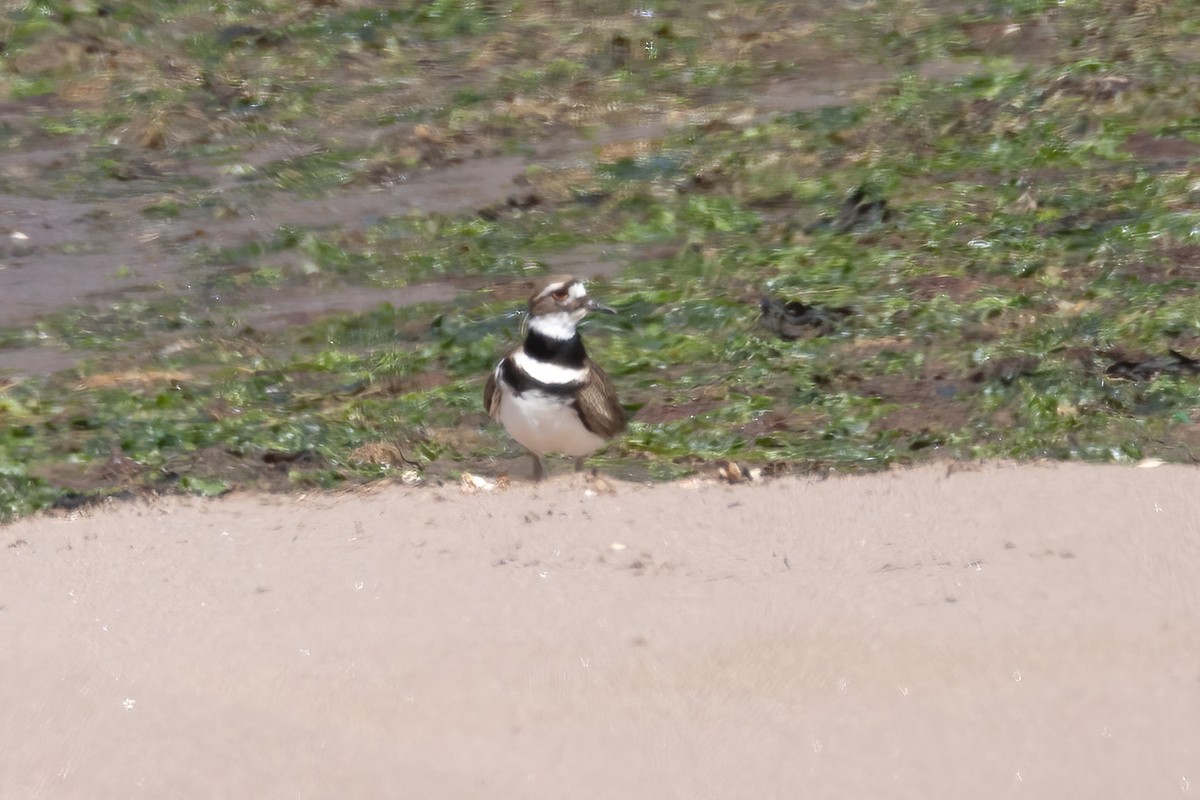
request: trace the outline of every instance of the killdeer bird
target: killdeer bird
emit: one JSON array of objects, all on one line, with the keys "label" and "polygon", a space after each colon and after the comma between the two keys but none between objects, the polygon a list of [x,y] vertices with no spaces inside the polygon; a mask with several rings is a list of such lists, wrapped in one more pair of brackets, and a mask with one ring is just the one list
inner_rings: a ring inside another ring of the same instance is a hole
[{"label": "killdeer bird", "polygon": [[590,311],[617,312],[587,296],[584,284],[570,276],[550,276],[537,285],[528,305],[527,334],[522,344],[506,354],[487,379],[483,401],[488,414],[502,424],[511,436],[532,453],[534,481],[540,481],[544,475],[541,457],[549,452],[575,457],[577,470],[582,468],[584,459],[626,428],[625,416],[608,375],[588,357],[576,326]]}]

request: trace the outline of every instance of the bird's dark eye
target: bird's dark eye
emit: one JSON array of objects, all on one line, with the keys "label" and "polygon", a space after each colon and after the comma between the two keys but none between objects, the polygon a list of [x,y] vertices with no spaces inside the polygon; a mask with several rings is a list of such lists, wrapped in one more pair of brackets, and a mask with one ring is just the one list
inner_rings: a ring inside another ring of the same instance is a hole
[{"label": "bird's dark eye", "polygon": [[551,293],[553,298],[559,301],[566,300],[569,295],[569,292],[567,288],[562,288]]}]

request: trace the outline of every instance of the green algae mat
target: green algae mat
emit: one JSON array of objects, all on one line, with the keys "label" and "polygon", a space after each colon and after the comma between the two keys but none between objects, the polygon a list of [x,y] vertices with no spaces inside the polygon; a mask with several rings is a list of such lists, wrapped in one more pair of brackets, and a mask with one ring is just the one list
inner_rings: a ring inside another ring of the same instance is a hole
[{"label": "green algae mat", "polygon": [[482,411],[483,376],[518,337],[528,284],[547,272],[574,272],[621,314],[584,323],[589,350],[614,378],[632,420],[628,434],[590,462],[615,477],[658,481],[732,462],[768,473],[869,470],[933,459],[1195,460],[1200,434],[1200,21],[1187,4],[1144,2],[625,3],[621,2],[74,2],[9,3],[0,22],[0,518],[146,491],[307,490],[380,479],[420,482],[521,470],[520,451]]}]

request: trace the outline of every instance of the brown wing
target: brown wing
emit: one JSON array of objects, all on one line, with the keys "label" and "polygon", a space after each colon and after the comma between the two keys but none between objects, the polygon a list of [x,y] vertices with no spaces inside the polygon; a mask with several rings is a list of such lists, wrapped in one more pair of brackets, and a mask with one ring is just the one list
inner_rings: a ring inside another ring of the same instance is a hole
[{"label": "brown wing", "polygon": [[626,429],[625,413],[619,402],[614,386],[605,372],[599,367],[588,359],[586,363],[590,368],[588,381],[579,390],[576,401],[586,426],[592,432],[607,439],[615,436]]},{"label": "brown wing", "polygon": [[483,401],[484,407],[489,416],[498,420],[501,393],[497,390],[496,379],[496,369],[494,369],[488,375],[484,390]]}]

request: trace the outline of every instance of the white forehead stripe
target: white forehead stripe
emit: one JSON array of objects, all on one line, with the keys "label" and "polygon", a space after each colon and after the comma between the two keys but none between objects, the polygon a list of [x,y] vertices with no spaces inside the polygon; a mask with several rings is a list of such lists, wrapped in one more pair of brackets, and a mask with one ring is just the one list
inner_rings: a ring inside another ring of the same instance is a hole
[{"label": "white forehead stripe", "polygon": [[514,362],[518,369],[528,375],[534,380],[544,384],[559,385],[569,384],[582,382],[588,376],[585,368],[572,368],[537,360],[530,357],[522,350],[518,350],[513,356]]},{"label": "white forehead stripe", "polygon": [[573,299],[578,299],[583,297],[587,294],[585,285],[581,281],[577,281],[570,286],[569,290],[569,296]]}]

